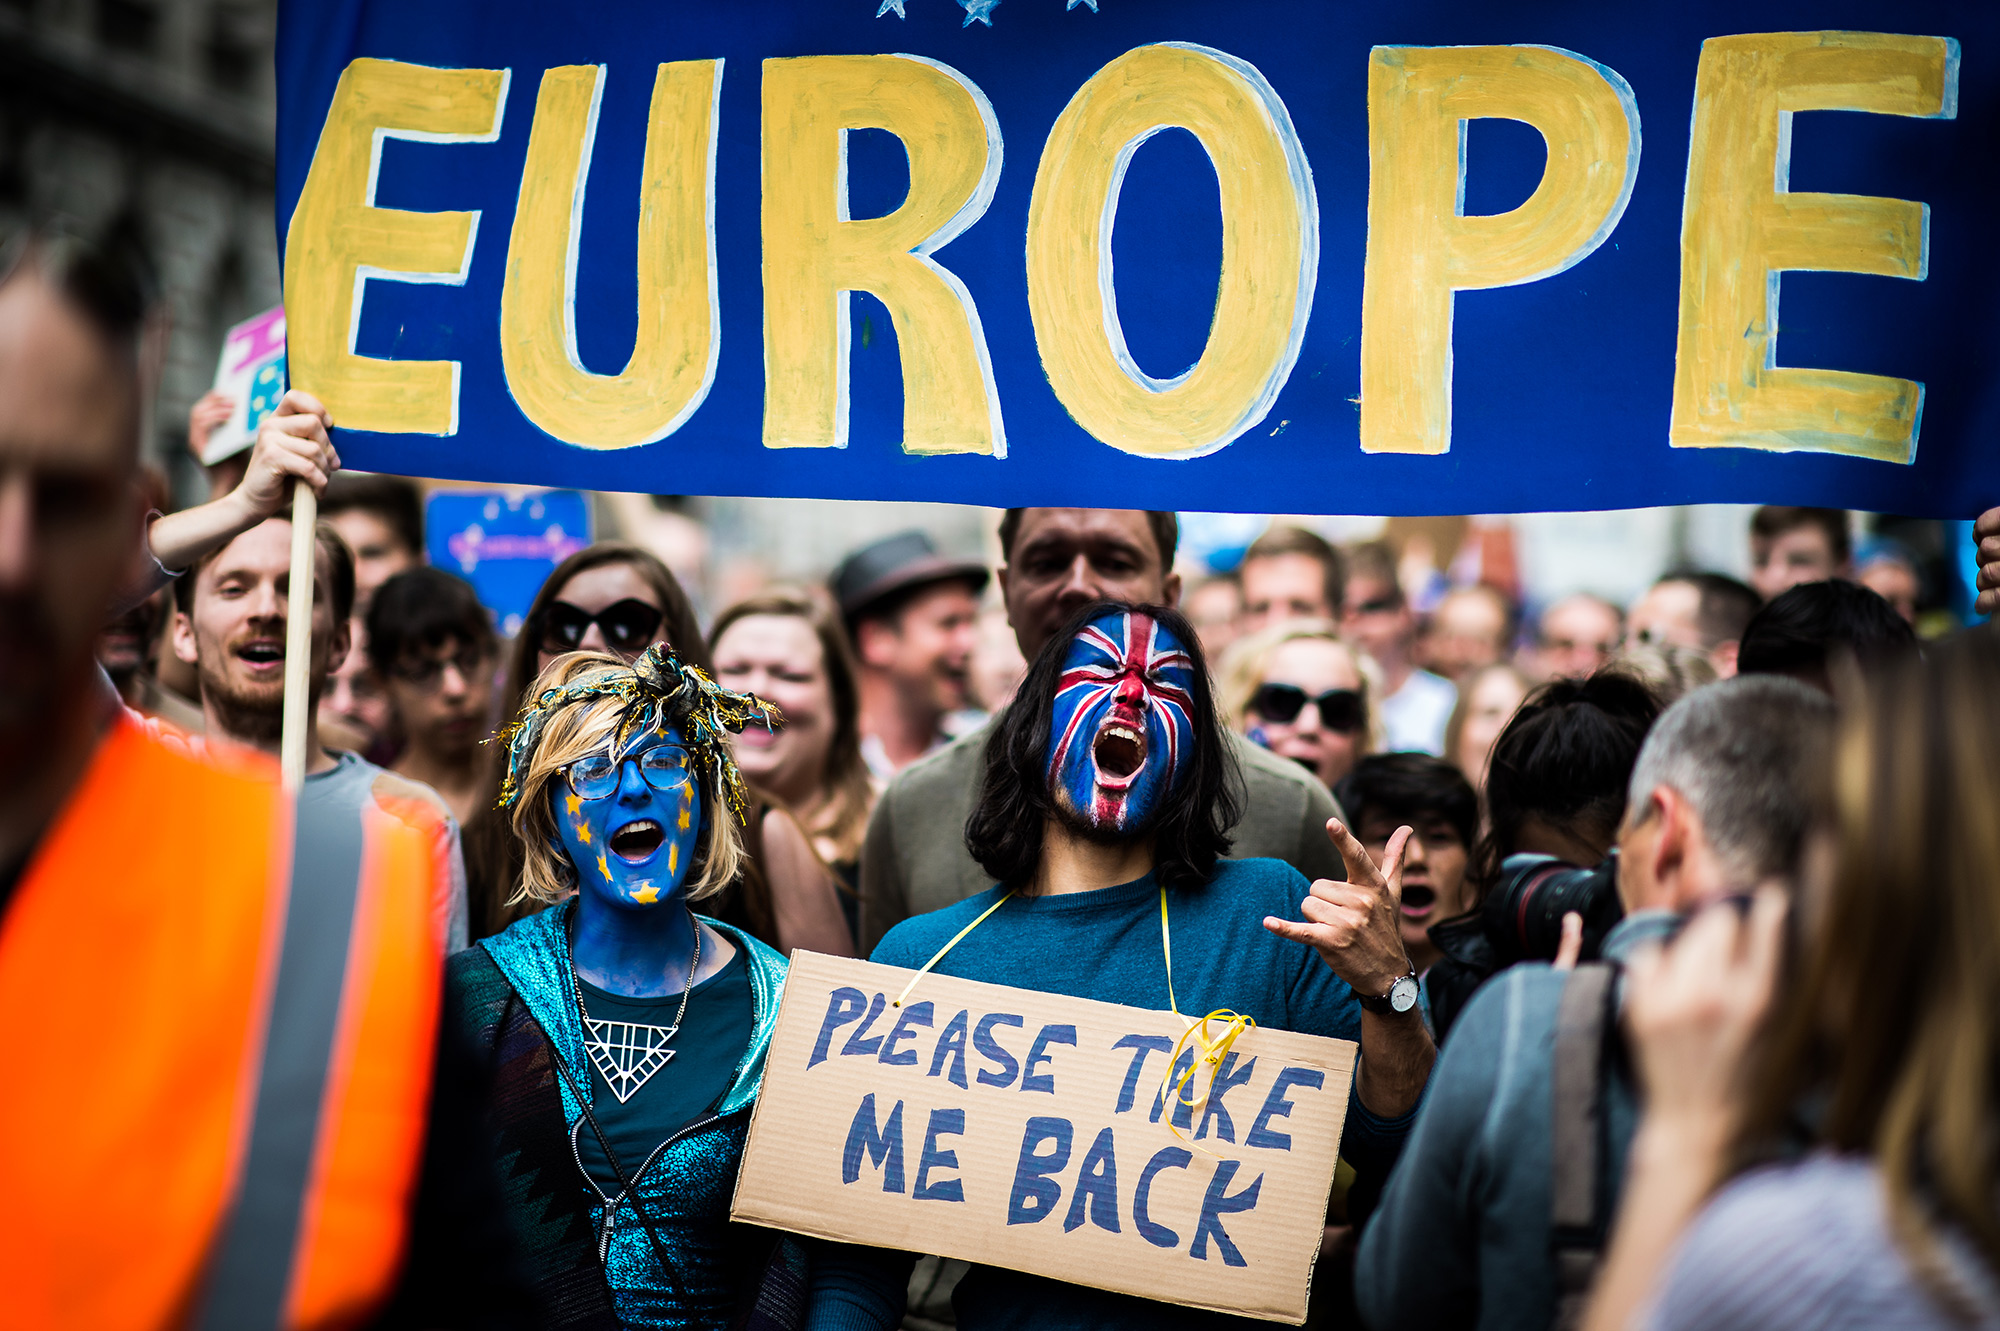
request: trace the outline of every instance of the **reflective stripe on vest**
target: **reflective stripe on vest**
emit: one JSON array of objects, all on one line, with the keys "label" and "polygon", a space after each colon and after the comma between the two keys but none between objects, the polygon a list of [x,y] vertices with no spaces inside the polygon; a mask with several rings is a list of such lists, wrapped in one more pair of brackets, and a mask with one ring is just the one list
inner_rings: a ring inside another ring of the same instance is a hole
[{"label": "reflective stripe on vest", "polygon": [[[431,913],[436,847],[421,829],[370,811],[347,836],[358,873],[346,915],[309,942],[333,951],[335,1016],[323,1018],[318,1093],[298,1104],[292,950],[287,945],[292,812],[263,766],[230,769],[198,763],[123,724],[113,727],[23,876],[0,929],[0,1007],[14,1023],[7,1096],[0,1096],[0,1192],[10,1210],[0,1262],[7,1321],[46,1327],[150,1328],[191,1324],[212,1308],[229,1255],[230,1216],[251,1207],[291,1219],[292,1241],[275,1259],[282,1280],[265,1313],[239,1325],[318,1327],[356,1321],[390,1294],[405,1241],[422,1148],[438,1008],[441,945]],[[263,1162],[281,1122],[304,1125],[290,1191],[268,1187]],[[309,891],[325,843],[312,825],[301,838],[300,896]],[[266,1101],[289,1083],[291,1102]]]}]

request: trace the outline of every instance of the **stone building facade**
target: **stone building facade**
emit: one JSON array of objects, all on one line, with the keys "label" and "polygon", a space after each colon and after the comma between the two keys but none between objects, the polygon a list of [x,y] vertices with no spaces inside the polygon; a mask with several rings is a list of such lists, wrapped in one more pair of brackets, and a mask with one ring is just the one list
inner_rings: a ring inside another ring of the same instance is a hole
[{"label": "stone building facade", "polygon": [[89,235],[124,227],[138,235],[156,265],[172,328],[150,448],[183,494],[200,493],[199,477],[185,451],[187,409],[213,380],[223,332],[228,326],[280,301],[280,279],[273,210],[275,0],[0,0],[0,231],[11,231],[27,220],[61,216]]}]

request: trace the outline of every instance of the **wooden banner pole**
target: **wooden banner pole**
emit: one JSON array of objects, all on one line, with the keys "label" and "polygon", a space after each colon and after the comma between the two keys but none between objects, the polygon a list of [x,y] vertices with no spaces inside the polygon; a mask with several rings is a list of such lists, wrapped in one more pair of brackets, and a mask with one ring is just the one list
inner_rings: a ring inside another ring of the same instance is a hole
[{"label": "wooden banner pole", "polygon": [[317,497],[309,486],[295,481],[291,517],[293,527],[287,605],[283,708],[281,740],[281,776],[286,792],[296,793],[301,787],[307,764],[307,740],[310,717],[310,670]]}]

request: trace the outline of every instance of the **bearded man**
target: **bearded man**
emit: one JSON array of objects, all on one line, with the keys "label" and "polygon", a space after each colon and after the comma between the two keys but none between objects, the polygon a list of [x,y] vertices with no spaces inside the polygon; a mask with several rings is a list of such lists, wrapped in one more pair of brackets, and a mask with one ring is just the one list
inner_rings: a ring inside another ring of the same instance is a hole
[{"label": "bearded man", "polygon": [[[204,716],[204,743],[217,751],[254,750],[276,757],[281,743],[287,606],[292,523],[274,516],[233,537],[174,583],[177,611],[172,645],[179,659],[197,668]],[[350,622],[357,584],[352,555],[334,528],[324,521],[316,528],[307,722],[305,794],[356,814],[370,804],[437,839],[434,909],[447,952],[462,950],[468,943],[466,892],[459,828],[447,805],[430,787],[386,771],[353,752],[327,750],[320,742],[317,705],[331,673],[340,667],[351,647]]]},{"label": "bearded man", "polygon": [[[938,973],[1128,1006],[1196,1013],[1228,1008],[1265,1026],[1360,1042],[1362,1053],[1340,1148],[1365,1190],[1380,1186],[1399,1150],[1436,1054],[1417,1010],[1417,985],[1399,930],[1401,856],[1410,828],[1392,836],[1379,867],[1338,820],[1326,825],[1350,880],[1309,882],[1287,863],[1269,859],[1224,860],[1237,811],[1230,793],[1232,755],[1220,726],[1198,637],[1185,619],[1172,609],[1101,600],[1080,610],[1043,646],[986,747],[983,787],[965,831],[968,849],[997,885],[951,907],[902,922],[874,949],[873,961],[914,969],[934,959]],[[991,1267],[975,1266],[958,1285],[954,1303],[962,1330],[1205,1327],[1232,1321],[1217,1314]],[[890,1327],[900,1320],[911,1255],[877,1255],[841,1297],[815,1300],[812,1328]],[[1170,977],[1164,943],[1168,927],[1182,940]]]}]

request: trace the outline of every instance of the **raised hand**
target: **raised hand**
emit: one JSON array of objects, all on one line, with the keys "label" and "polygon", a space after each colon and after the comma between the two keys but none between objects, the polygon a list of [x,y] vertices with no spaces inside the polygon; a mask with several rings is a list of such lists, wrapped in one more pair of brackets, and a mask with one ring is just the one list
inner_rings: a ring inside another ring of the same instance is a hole
[{"label": "raised hand", "polygon": [[288,510],[294,479],[308,485],[316,495],[321,494],[340,461],[327,433],[332,422],[326,408],[309,394],[292,389],[260,428],[241,482],[228,493],[203,505],[160,517],[151,524],[148,539],[152,554],[166,570],[183,570],[244,531]]},{"label": "raised hand", "polygon": [[1991,616],[2000,610],[2000,507],[1983,512],[1975,522],[1974,535],[1977,545],[1975,558],[1978,566],[1976,585],[1978,592],[1975,608],[1979,614]]},{"label": "raised hand", "polygon": [[1399,930],[1404,851],[1414,829],[1401,826],[1387,843],[1383,864],[1378,865],[1351,832],[1339,820],[1328,820],[1327,831],[1346,868],[1349,881],[1317,880],[1300,906],[1301,922],[1269,916],[1262,922],[1272,933],[1313,947],[1330,968],[1357,993],[1371,998],[1385,995],[1397,978],[1409,973],[1411,967]]},{"label": "raised hand", "polygon": [[1770,1006],[1775,986],[1787,897],[1776,888],[1759,889],[1746,917],[1730,904],[1712,905],[1696,916],[1671,946],[1642,948],[1629,959],[1625,1016],[1646,1090],[1648,1126],[1673,1129],[1714,1147],[1733,1130],[1740,1102],[1747,1051]]},{"label": "raised hand", "polygon": [[201,462],[211,437],[215,431],[228,421],[235,408],[236,400],[217,390],[211,389],[195,402],[190,411],[188,426],[188,449],[197,462]]},{"label": "raised hand", "polygon": [[287,508],[293,479],[306,483],[317,497],[340,464],[328,433],[332,423],[327,409],[312,395],[293,388],[260,427],[243,480],[229,498],[240,507],[250,526]]}]

